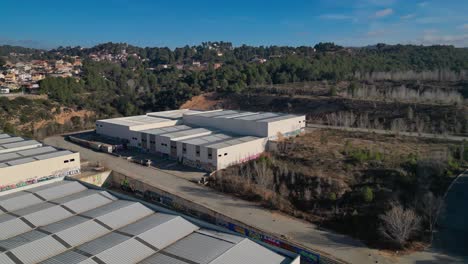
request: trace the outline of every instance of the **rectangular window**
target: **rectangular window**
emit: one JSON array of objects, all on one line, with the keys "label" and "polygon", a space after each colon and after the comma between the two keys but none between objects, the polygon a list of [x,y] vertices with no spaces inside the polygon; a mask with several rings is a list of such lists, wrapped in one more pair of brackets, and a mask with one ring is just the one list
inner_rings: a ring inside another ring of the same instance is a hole
[{"label": "rectangular window", "polygon": [[74,162],[76,160],[74,159],[70,159],[70,162]]},{"label": "rectangular window", "polygon": [[68,163],[69,161],[68,160],[64,160],[64,163]]},{"label": "rectangular window", "polygon": [[208,149],[207,153],[208,151],[208,159],[212,159],[213,154],[212,156],[213,149],[209,148]]},{"label": "rectangular window", "polygon": [[227,156],[227,153],[224,153],[224,156]]},{"label": "rectangular window", "polygon": [[187,147],[186,143],[183,143],[182,146],[182,150],[183,154],[186,154],[187,152]]},{"label": "rectangular window", "polygon": [[196,156],[199,157],[200,155],[200,146],[196,146]]}]

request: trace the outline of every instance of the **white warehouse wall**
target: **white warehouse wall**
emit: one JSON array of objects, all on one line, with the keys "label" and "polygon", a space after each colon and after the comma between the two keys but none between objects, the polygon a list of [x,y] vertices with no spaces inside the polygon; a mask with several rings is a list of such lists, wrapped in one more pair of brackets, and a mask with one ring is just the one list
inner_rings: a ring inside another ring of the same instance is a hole
[{"label": "white warehouse wall", "polygon": [[[73,153],[66,155],[43,160],[39,160],[22,164],[1,168],[0,169],[0,186],[15,184],[23,181],[50,176],[61,177],[75,174],[80,172],[80,157],[79,153]],[[63,162],[67,159],[69,162],[65,163]],[[73,163],[69,160],[74,159]]]},{"label": "white warehouse wall", "polygon": [[[259,138],[259,139],[235,145],[220,149],[215,150],[216,156],[217,165],[217,169],[223,169],[229,166],[247,161],[253,159],[257,158],[261,153],[265,152],[266,148],[267,138]],[[224,154],[227,153],[227,155]]]},{"label": "white warehouse wall", "polygon": [[297,116],[299,117],[294,117],[289,119],[271,122],[268,123],[268,138],[272,140],[277,138],[278,133],[280,133],[284,136],[286,137],[291,136],[295,136],[294,135],[304,131],[306,124],[305,120],[306,120],[305,116]]}]

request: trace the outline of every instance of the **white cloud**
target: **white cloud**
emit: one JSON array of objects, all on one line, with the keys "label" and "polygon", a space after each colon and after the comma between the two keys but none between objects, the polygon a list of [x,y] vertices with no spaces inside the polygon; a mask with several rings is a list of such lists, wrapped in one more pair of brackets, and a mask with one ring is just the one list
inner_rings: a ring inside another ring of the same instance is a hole
[{"label": "white cloud", "polygon": [[415,14],[409,14],[399,17],[403,20],[405,20],[410,19],[415,17]]},{"label": "white cloud", "polygon": [[319,16],[320,19],[331,20],[349,20],[354,18],[351,16],[340,14],[324,14]]},{"label": "white cloud", "polygon": [[387,8],[382,10],[377,11],[374,15],[376,18],[380,18],[385,17],[389,15],[393,14],[393,9],[391,8]]},{"label": "white cloud", "polygon": [[464,24],[460,26],[460,29],[467,30],[468,30],[468,24]]}]

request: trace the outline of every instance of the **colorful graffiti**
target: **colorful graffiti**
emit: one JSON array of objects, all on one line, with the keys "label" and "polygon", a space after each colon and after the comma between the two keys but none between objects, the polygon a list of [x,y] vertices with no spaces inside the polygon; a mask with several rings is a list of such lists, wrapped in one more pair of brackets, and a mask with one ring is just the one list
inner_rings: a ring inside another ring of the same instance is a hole
[{"label": "colorful graffiti", "polygon": [[60,177],[52,176],[45,176],[47,177],[33,178],[32,178],[12,184],[0,186],[0,192],[5,191],[11,190],[22,187],[27,186],[41,182],[42,182],[58,178]]},{"label": "colorful graffiti", "polygon": [[173,198],[148,190],[143,192],[135,189],[135,180],[124,178],[120,183],[120,188],[125,191],[130,192],[138,196],[142,196],[144,200],[167,208],[196,218],[212,224],[226,228],[232,231],[245,236],[253,240],[265,243],[278,248],[292,252],[301,256],[301,263],[316,264],[320,263],[320,255],[316,253],[300,248],[285,241],[280,240],[274,237],[251,229],[222,219],[209,214],[198,211],[193,208],[185,206],[179,203],[175,202]]}]

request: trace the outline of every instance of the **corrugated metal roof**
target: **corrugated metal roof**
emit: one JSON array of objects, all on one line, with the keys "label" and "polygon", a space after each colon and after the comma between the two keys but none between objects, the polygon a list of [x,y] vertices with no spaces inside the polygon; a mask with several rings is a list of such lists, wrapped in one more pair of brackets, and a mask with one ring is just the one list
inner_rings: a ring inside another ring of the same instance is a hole
[{"label": "corrugated metal roof", "polygon": [[262,263],[277,264],[286,263],[287,259],[245,238],[244,240],[226,252],[210,263],[211,264],[254,264]]},{"label": "corrugated metal roof", "polygon": [[149,247],[134,239],[129,239],[97,255],[98,258],[106,263],[121,264],[136,263],[154,254],[156,252]]},{"label": "corrugated metal roof", "polygon": [[131,205],[129,204],[134,204],[134,202],[121,200],[117,200],[109,204],[107,204],[98,208],[85,212],[81,214],[89,217],[96,218],[100,216],[116,210]]},{"label": "corrugated metal roof", "polygon": [[229,249],[235,245],[232,243],[209,236],[198,233],[194,233],[178,241],[172,245],[162,251],[168,252],[177,256],[202,264],[206,264],[213,260],[225,252]]},{"label": "corrugated metal roof", "polygon": [[187,262],[173,258],[169,256],[159,253],[157,253],[140,262],[139,264],[188,264]]},{"label": "corrugated metal roof", "polygon": [[56,235],[72,246],[77,246],[101,236],[109,232],[109,230],[105,228],[101,225],[95,222],[90,220],[77,225],[62,231],[56,233]]},{"label": "corrugated metal roof", "polygon": [[101,192],[97,190],[93,190],[87,189],[86,190],[68,195],[66,196],[51,200],[51,202],[59,204],[64,204],[74,200],[89,196]]},{"label": "corrugated metal roof", "polygon": [[7,143],[16,142],[25,141],[25,139],[21,137],[6,137],[8,138],[4,138],[0,139],[0,145],[9,144]]},{"label": "corrugated metal roof", "polygon": [[99,264],[93,260],[89,258],[90,259],[87,259],[81,262],[78,263],[80,264]]},{"label": "corrugated metal roof", "polygon": [[70,181],[58,186],[56,186],[35,192],[39,195],[47,200],[51,200],[66,196],[75,193],[88,189],[79,183],[74,181]]},{"label": "corrugated metal roof", "polygon": [[54,204],[49,203],[42,201],[41,202],[18,210],[13,211],[14,214],[21,216],[23,216],[38,212],[49,208],[55,206]]},{"label": "corrugated metal roof", "polygon": [[7,162],[5,163],[11,166],[19,165],[27,163],[37,161],[33,158],[27,157],[28,158],[24,158],[13,160]]},{"label": "corrugated metal roof", "polygon": [[4,208],[8,211],[13,211],[28,207],[42,202],[42,200],[32,194],[24,193],[22,193],[22,195],[14,197],[9,199],[3,200],[0,201],[0,206]]},{"label": "corrugated metal roof", "polygon": [[35,140],[25,140],[27,141],[22,141],[5,144],[1,145],[5,148],[9,149],[21,147],[28,146],[42,146],[42,144]]},{"label": "corrugated metal roof", "polygon": [[[106,263],[136,263],[142,260],[146,263],[185,264],[184,259],[191,263],[208,263],[243,239],[236,236],[202,229],[179,216],[157,213],[140,203],[120,200],[106,192],[91,190],[76,182],[65,182],[63,183],[53,183],[0,197],[0,203],[24,218],[23,220],[8,214],[0,214],[0,248],[8,250],[24,263],[38,263],[57,264],[84,263],[97,264],[90,257],[96,256]],[[0,253],[0,263],[11,263],[10,258],[3,253]],[[30,191],[36,193],[54,203],[38,200]],[[79,212],[84,211],[79,215],[75,215],[68,210]],[[24,208],[19,209],[17,203],[23,203]],[[158,249],[163,249],[162,254],[156,254]],[[32,230],[31,224],[39,228]],[[64,207],[54,204],[61,203]]]},{"label": "corrugated metal roof", "polygon": [[66,218],[72,216],[72,213],[59,206],[54,206],[44,210],[42,210],[25,216],[23,217],[36,226],[41,226],[49,224]]},{"label": "corrugated metal roof", "polygon": [[216,238],[227,241],[228,242],[236,244],[245,239],[242,237],[226,233],[219,232],[205,229],[200,229],[196,231],[198,233]]},{"label": "corrugated metal roof", "polygon": [[70,250],[55,256],[39,263],[40,264],[77,264],[83,261],[87,260],[87,257],[76,252]]},{"label": "corrugated metal roof", "polygon": [[57,151],[57,149],[53,147],[49,146],[43,146],[45,147],[41,147],[25,150],[24,150],[16,152],[18,154],[24,156],[31,156],[38,155],[44,153],[52,152]]},{"label": "corrugated metal roof", "polygon": [[4,248],[8,250],[11,250],[15,248],[47,236],[45,233],[37,231],[38,230],[32,230],[30,231],[29,231],[7,239],[0,240],[0,247]]},{"label": "corrugated metal roof", "polygon": [[2,222],[0,225],[0,240],[8,239],[9,238],[29,231],[33,229],[17,217],[10,220]]},{"label": "corrugated metal roof", "polygon": [[10,153],[1,154],[0,157],[0,162],[9,161],[7,160],[15,159],[23,157],[22,156],[18,154],[13,152],[8,152]]},{"label": "corrugated metal roof", "polygon": [[17,264],[10,259],[10,258],[3,253],[0,253],[0,263],[5,264]]},{"label": "corrugated metal roof", "polygon": [[7,214],[0,214],[0,224],[15,218],[14,216]]},{"label": "corrugated metal roof", "polygon": [[127,236],[126,236],[113,232],[108,234],[89,242],[77,247],[80,250],[92,255],[98,255],[98,254],[123,242],[126,240],[131,239]]},{"label": "corrugated metal roof", "polygon": [[35,156],[36,159],[41,160],[49,159],[57,157],[61,157],[62,156],[73,154],[73,152],[66,150],[62,151],[59,151],[46,154],[39,155]]},{"label": "corrugated metal roof", "polygon": [[137,220],[154,213],[153,211],[139,203],[134,203],[130,205],[101,216],[96,219],[111,227],[115,229],[122,227],[136,221]]},{"label": "corrugated metal roof", "polygon": [[165,134],[163,133],[174,132],[179,131],[192,129],[193,128],[185,125],[177,125],[179,126],[174,126],[158,128],[145,130],[140,131],[140,132],[149,134],[154,135]]},{"label": "corrugated metal roof", "polygon": [[66,247],[50,236],[46,236],[46,237],[29,243],[16,248],[11,251],[15,256],[25,264],[33,264],[51,257],[63,252],[66,250]]},{"label": "corrugated metal roof", "polygon": [[72,216],[70,217],[50,224],[42,227],[40,228],[51,233],[57,233],[61,231],[80,224],[89,220],[90,219],[79,216]]},{"label": "corrugated metal roof", "polygon": [[64,204],[63,205],[77,213],[85,212],[86,211],[97,208],[106,204],[108,204],[112,202],[113,201],[109,199],[98,194],[94,194],[89,196],[88,196],[68,202]]},{"label": "corrugated metal roof", "polygon": [[135,236],[151,229],[172,219],[176,218],[176,216],[172,215],[157,213],[155,213],[136,222],[128,225],[118,230],[125,233],[130,234]]},{"label": "corrugated metal roof", "polygon": [[12,137],[10,135],[6,134],[0,134],[0,139],[2,139]]},{"label": "corrugated metal roof", "polygon": [[190,234],[199,228],[181,217],[177,217],[173,219],[163,223],[137,236],[142,239],[156,248],[161,249]]}]

